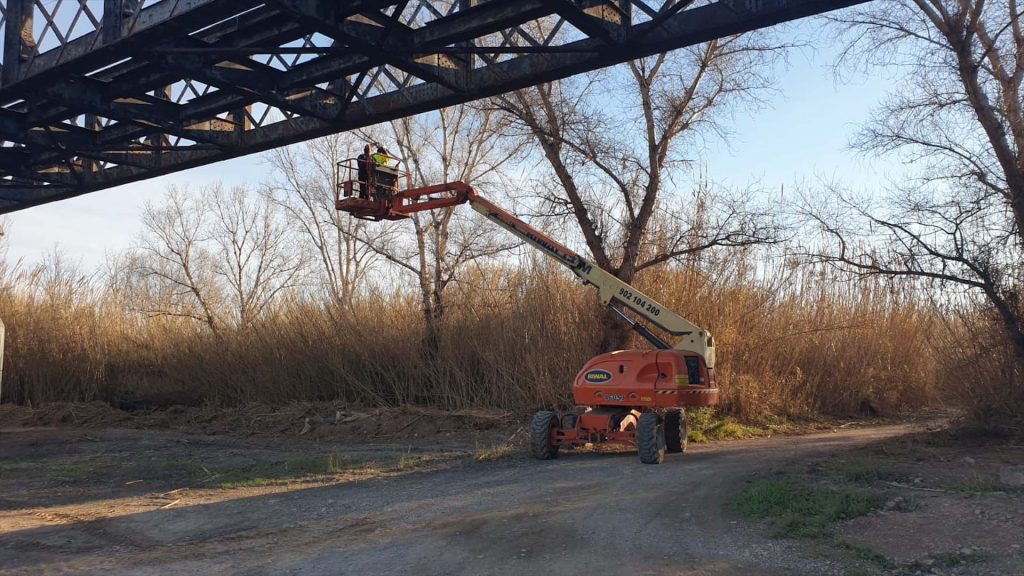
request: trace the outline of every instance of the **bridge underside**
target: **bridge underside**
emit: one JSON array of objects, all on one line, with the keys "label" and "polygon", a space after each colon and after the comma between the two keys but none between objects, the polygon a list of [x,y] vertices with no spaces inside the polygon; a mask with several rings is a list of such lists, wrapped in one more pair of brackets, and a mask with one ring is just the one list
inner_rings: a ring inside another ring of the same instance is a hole
[{"label": "bridge underside", "polygon": [[856,4],[865,0],[719,0],[715,2],[629,0],[1,0],[4,41],[0,93],[0,214],[296,142],[489,96],[656,53]]}]

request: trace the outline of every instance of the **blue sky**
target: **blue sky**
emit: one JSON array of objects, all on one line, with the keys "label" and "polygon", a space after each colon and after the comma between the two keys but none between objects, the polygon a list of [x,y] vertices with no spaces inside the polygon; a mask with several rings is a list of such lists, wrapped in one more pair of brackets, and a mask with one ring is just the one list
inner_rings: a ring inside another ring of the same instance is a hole
[{"label": "blue sky", "polygon": [[[713,140],[703,152],[707,175],[714,182],[741,187],[756,183],[768,190],[810,185],[819,178],[840,181],[858,189],[875,189],[902,171],[898,162],[861,157],[848,149],[849,140],[891,86],[891,81],[879,76],[859,76],[841,83],[835,80],[831,67],[836,50],[822,41],[820,21],[810,21],[789,27],[784,33],[812,42],[813,46],[792,52],[788,65],[777,70],[777,91],[762,110],[737,113],[729,143]],[[140,231],[140,214],[146,201],[157,200],[168,185],[198,184],[220,180],[228,185],[258,183],[270,169],[258,156],[251,156],[94,193],[78,198],[17,212],[8,216],[8,260],[39,261],[57,246],[64,255],[90,269],[102,264],[106,253],[124,249]]]},{"label": "blue sky", "polygon": [[713,181],[739,186],[758,180],[768,189],[788,188],[802,183],[808,185],[819,179],[840,181],[861,189],[873,189],[885,185],[886,179],[901,174],[905,168],[892,158],[881,159],[865,156],[849,149],[849,142],[893,85],[892,80],[881,75],[847,74],[843,81],[836,80],[832,67],[838,50],[821,39],[823,29],[818,20],[789,27],[796,39],[809,42],[810,46],[791,51],[788,66],[780,66],[777,72],[776,93],[765,108],[746,114],[738,114],[734,123],[732,141],[707,151],[708,174]]}]

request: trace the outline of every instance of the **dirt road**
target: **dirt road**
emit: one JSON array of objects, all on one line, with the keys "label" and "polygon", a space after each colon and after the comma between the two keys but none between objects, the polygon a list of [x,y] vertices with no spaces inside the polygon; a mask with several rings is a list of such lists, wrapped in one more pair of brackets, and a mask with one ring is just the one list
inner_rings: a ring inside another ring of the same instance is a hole
[{"label": "dirt road", "polygon": [[[293,439],[275,443],[150,431],[30,430],[0,434],[0,453],[7,465],[0,469],[0,575],[95,574],[111,575],[222,574],[380,575],[389,574],[598,574],[624,570],[632,574],[846,574],[849,566],[809,552],[805,543],[775,539],[763,526],[733,517],[725,500],[751,479],[807,457],[826,457],[909,431],[902,425],[692,446],[687,455],[670,455],[661,466],[639,465],[634,453],[569,453],[554,461],[542,462],[514,456],[481,463],[471,458],[444,459],[391,446],[400,459],[416,464],[369,472],[354,469],[312,482],[211,488],[193,484],[188,490],[173,488],[187,480],[167,473],[166,462],[182,462],[182,450],[207,473],[213,465],[232,461],[256,463],[283,450],[296,450]],[[317,445],[343,458],[366,456],[367,448]],[[140,461],[154,463],[160,473],[138,467]],[[389,449],[379,446],[369,451],[379,457]],[[64,464],[56,468],[46,457],[59,457]]]}]

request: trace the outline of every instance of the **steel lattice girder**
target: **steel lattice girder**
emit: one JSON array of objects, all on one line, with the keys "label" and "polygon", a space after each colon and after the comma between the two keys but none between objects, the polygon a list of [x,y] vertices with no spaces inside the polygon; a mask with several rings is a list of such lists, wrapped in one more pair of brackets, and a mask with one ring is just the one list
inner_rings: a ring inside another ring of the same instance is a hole
[{"label": "steel lattice girder", "polygon": [[[867,0],[719,0],[715,2],[656,2],[631,0],[154,0],[0,0],[5,27],[0,99],[0,214],[321,136],[494,95],[641,57],[861,3]],[[37,17],[45,18],[45,26],[33,26]],[[66,4],[75,14],[57,13]]]}]

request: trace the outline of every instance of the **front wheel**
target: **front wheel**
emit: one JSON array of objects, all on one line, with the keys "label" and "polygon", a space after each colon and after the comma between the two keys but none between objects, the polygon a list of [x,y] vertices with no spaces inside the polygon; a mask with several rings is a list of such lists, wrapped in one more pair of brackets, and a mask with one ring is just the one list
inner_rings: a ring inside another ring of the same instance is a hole
[{"label": "front wheel", "polygon": [[688,430],[684,411],[681,409],[669,409],[665,414],[664,422],[667,452],[672,453],[682,453],[686,451],[688,442]]},{"label": "front wheel", "polygon": [[556,458],[558,454],[558,445],[553,443],[551,439],[551,431],[558,426],[558,418],[556,413],[551,411],[540,411],[535,414],[533,418],[531,430],[531,440],[533,456],[538,459],[545,460]]},{"label": "front wheel", "polygon": [[641,462],[645,464],[659,464],[663,462],[666,449],[665,429],[659,416],[651,412],[641,414],[636,429],[636,435],[638,451]]}]

